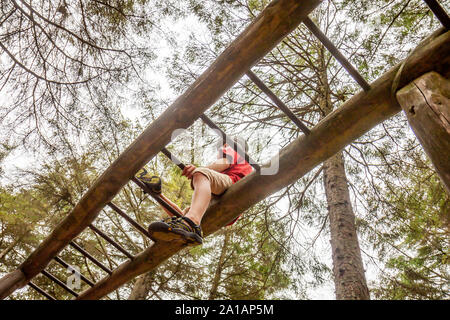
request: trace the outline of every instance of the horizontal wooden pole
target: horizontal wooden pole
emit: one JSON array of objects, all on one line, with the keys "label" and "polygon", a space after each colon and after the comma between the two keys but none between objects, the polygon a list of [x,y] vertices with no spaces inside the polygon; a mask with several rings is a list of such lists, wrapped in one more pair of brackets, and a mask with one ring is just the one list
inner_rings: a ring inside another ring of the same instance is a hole
[{"label": "horizontal wooden pole", "polygon": [[57,300],[57,299],[43,290],[43,289],[36,285],[31,282],[30,281],[28,285],[36,291],[45,297],[50,300]]},{"label": "horizontal wooden pole", "polygon": [[258,163],[253,159],[249,156],[245,150],[241,148],[239,144],[233,142],[232,137],[229,136],[208,117],[204,114],[200,116],[200,119],[212,129],[215,130],[216,134],[220,135],[222,139],[223,143],[227,143],[228,144],[243,158],[256,170],[260,170],[260,167]]},{"label": "horizontal wooden pole", "polygon": [[298,128],[303,131],[304,134],[309,134],[310,132],[309,128],[304,124],[302,122],[278,97],[278,96],[273,93],[264,83],[259,77],[250,70],[245,73],[259,89],[266,94],[277,107],[290,118],[292,122],[297,125]]},{"label": "horizontal wooden pole", "polygon": [[328,50],[342,66],[357,83],[366,91],[370,89],[370,86],[357,70],[345,57],[326,36],[315,24],[311,19],[307,18],[303,22],[307,27],[319,40]]},{"label": "horizontal wooden pole", "polygon": [[0,282],[0,299],[4,299],[17,289],[21,288],[27,284],[27,280],[25,274],[19,269],[18,269],[9,273],[2,278]]},{"label": "horizontal wooden pole", "polygon": [[73,290],[62,281],[52,274],[48,272],[45,270],[44,269],[41,273],[46,277],[68,292],[76,297],[78,296],[78,293]]},{"label": "horizontal wooden pole", "polygon": [[[44,269],[51,260],[55,256],[89,225],[93,221],[104,206],[109,203],[126,183],[169,142],[173,133],[176,129],[187,128],[241,78],[243,74],[275,47],[283,38],[296,28],[322,0],[273,0],[251,23],[224,51],[208,69],[157,119],[126,149],[94,183],[70,213],[25,261],[20,268],[28,281]],[[0,279],[0,289],[9,290],[2,285],[2,279]]]},{"label": "horizontal wooden pole", "polygon": [[[391,91],[394,80],[401,65],[399,64],[371,84],[371,89],[357,94],[321,121],[312,129],[310,134],[302,136],[294,141],[281,152],[278,158],[279,164],[279,172],[275,175],[261,175],[264,170],[252,173],[228,189],[226,193],[211,204],[202,221],[202,228],[206,236],[220,229],[250,207],[273,193],[294,182],[318,165],[378,124],[394,115],[400,111],[400,107]],[[136,256],[134,260],[123,263],[109,276],[97,282],[95,286],[81,293],[77,299],[99,299],[139,275],[152,270],[185,246],[178,242],[166,243],[155,243]],[[400,88],[422,74],[434,69],[445,75],[450,72],[450,31],[444,34],[440,31],[416,49],[412,55],[408,57],[404,64],[398,87]],[[276,156],[271,163],[277,161]],[[262,169],[268,167],[267,163]]]},{"label": "horizontal wooden pole", "polygon": [[80,278],[82,280],[88,284],[88,285],[92,286],[95,284],[87,278],[82,274],[75,270],[75,268],[74,268],[65,261],[57,256],[53,258],[55,259],[54,260],[60,264],[62,266],[67,269],[71,268]]},{"label": "horizontal wooden pole", "polygon": [[141,225],[136,221],[129,216],[113,203],[111,202],[107,205],[111,208],[118,214],[121,216],[128,222],[136,229],[140,232],[147,237],[149,237],[148,231]]},{"label": "horizontal wooden pole", "polygon": [[129,259],[133,259],[133,255],[130,253],[124,248],[110,237],[104,233],[104,232],[93,225],[92,224],[88,226],[93,232],[97,234],[113,246],[119,251],[129,258]]},{"label": "horizontal wooden pole", "polygon": [[84,257],[88,259],[96,265],[107,273],[110,274],[112,273],[112,270],[111,270],[102,263],[95,258],[88,252],[80,246],[74,241],[72,241],[68,244],[72,247],[84,256]]},{"label": "horizontal wooden pole", "polygon": [[443,7],[441,6],[437,0],[424,0],[434,14],[444,27],[448,30],[450,29],[450,19]]}]

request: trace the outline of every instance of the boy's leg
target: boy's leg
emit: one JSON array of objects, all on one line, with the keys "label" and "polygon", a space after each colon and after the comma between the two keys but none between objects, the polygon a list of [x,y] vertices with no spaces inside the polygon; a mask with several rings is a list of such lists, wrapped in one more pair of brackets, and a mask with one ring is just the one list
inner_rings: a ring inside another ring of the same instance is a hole
[{"label": "boy's leg", "polygon": [[189,210],[185,216],[193,221],[195,224],[200,225],[202,218],[208,207],[211,199],[211,185],[209,179],[203,174],[198,172],[193,174],[193,180],[194,192],[192,198],[191,205]]},{"label": "boy's leg", "polygon": [[192,178],[192,183],[194,187],[194,191],[190,208],[184,217],[180,218],[167,218],[162,221],[150,223],[149,230],[150,238],[155,241],[171,241],[181,239],[183,238],[189,241],[190,244],[200,244],[203,242],[200,224],[202,218],[208,207],[211,197],[211,188],[209,179],[201,173],[195,173]]},{"label": "boy's leg", "polygon": [[177,240],[181,238],[188,240],[190,244],[200,244],[203,242],[202,237],[202,231],[200,225],[203,216],[208,208],[211,198],[211,194],[221,195],[232,183],[231,178],[225,175],[206,168],[197,168],[198,172],[194,172],[191,182],[194,192],[192,199],[191,206],[184,217],[180,218],[171,218],[158,222],[153,222],[149,227],[149,233],[152,240],[157,241],[170,241]]}]

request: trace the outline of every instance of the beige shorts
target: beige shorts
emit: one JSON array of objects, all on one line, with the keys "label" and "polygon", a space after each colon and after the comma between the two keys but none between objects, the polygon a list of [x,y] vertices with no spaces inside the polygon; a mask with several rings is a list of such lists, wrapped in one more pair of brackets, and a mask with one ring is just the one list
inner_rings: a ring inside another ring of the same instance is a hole
[{"label": "beige shorts", "polygon": [[[202,174],[207,177],[210,183],[211,189],[211,193],[215,195],[219,195],[226,191],[233,183],[231,178],[227,175],[223,174],[211,169],[203,167],[199,167],[194,170],[193,174],[197,173],[197,172]],[[191,186],[194,190],[193,183],[193,178],[191,181]]]}]

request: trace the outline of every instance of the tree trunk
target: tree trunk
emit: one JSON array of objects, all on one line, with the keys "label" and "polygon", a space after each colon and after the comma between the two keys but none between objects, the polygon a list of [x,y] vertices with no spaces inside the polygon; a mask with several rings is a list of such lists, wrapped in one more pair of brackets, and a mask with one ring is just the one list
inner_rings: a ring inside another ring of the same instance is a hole
[{"label": "tree trunk", "polygon": [[146,300],[147,297],[151,289],[151,286],[153,282],[153,277],[155,272],[151,271],[147,273],[138,278],[136,282],[133,287],[132,291],[128,298],[128,300]]},{"label": "tree trunk", "polygon": [[211,300],[215,299],[217,296],[217,290],[220,283],[220,281],[223,269],[228,245],[231,234],[231,228],[226,228],[225,230],[224,239],[222,247],[221,252],[217,266],[212,283],[212,285],[208,299]]},{"label": "tree trunk", "polygon": [[366,282],[362,260],[356,231],[355,218],[351,204],[345,171],[342,152],[340,152],[324,162],[324,182],[328,207],[328,211],[330,222],[331,240],[336,299],[341,300],[357,300],[370,299],[368,288]]},{"label": "tree trunk", "polygon": [[411,127],[434,166],[449,195],[450,195],[450,89],[450,81],[435,72],[429,72],[418,78],[397,92],[396,96],[406,116]]},{"label": "tree trunk", "polygon": [[[336,299],[341,300],[366,300],[370,298],[365,276],[356,230],[355,221],[355,216],[351,205],[342,150],[323,162],[323,179],[327,202],[328,213],[330,221],[331,241],[332,251],[333,269]],[[320,69],[319,74],[322,94],[319,101],[321,109],[325,116],[332,112],[333,107],[330,95],[331,91],[328,80],[327,74],[325,48],[322,45],[319,58],[320,60]]]}]

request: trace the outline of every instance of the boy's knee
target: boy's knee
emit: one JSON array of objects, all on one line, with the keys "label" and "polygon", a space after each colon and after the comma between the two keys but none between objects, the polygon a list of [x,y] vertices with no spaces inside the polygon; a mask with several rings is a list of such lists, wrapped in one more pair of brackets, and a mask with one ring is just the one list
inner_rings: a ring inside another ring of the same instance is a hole
[{"label": "boy's knee", "polygon": [[205,182],[209,183],[209,179],[203,174],[199,172],[195,172],[193,175],[193,183],[194,185],[200,183],[205,183]]}]

